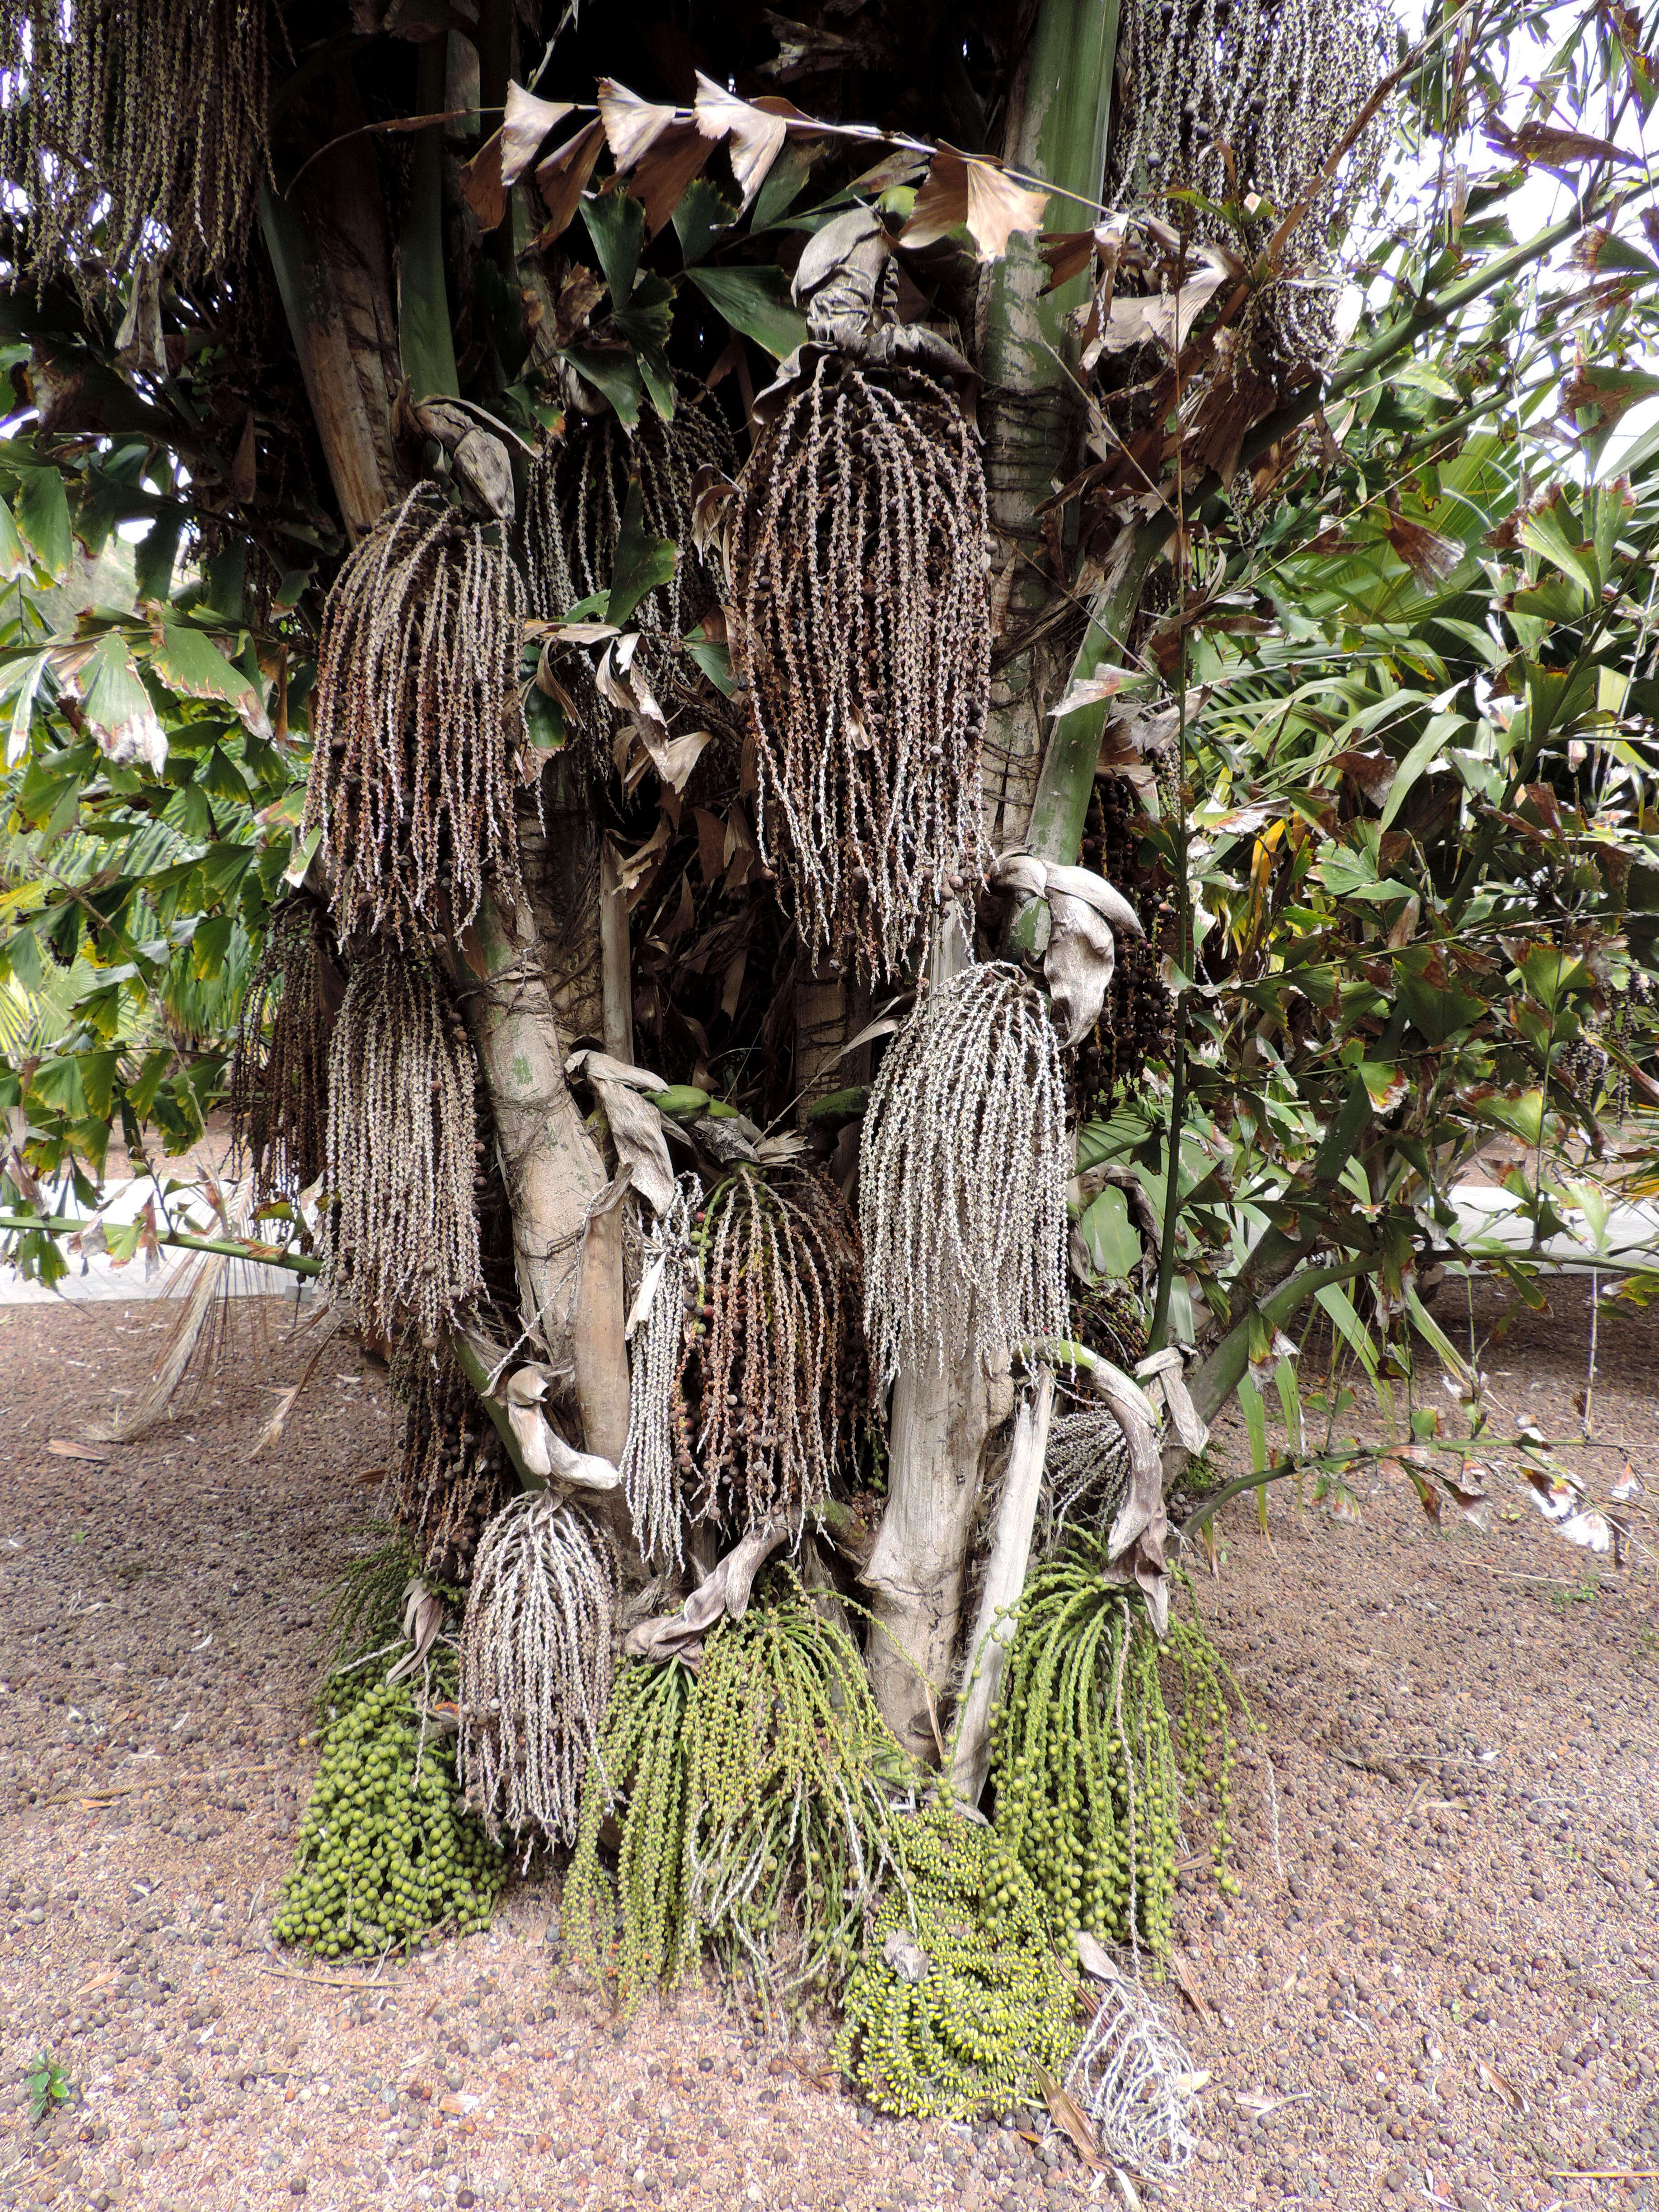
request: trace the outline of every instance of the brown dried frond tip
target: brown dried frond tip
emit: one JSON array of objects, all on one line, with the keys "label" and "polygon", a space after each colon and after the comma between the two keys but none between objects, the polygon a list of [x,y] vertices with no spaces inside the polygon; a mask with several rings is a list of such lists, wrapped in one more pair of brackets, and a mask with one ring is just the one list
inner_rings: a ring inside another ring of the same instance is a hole
[{"label": "brown dried frond tip", "polygon": [[397,1349],[392,1360],[391,1389],[399,1409],[397,1459],[391,1474],[392,1510],[398,1524],[406,1531],[425,1575],[446,1584],[462,1587],[470,1580],[473,1558],[485,1525],[514,1491],[514,1484],[500,1438],[471,1384],[443,1345],[429,1349],[410,1335]]},{"label": "brown dried frond tip", "polygon": [[334,1020],[343,996],[343,980],[332,957],[326,915],[313,901],[301,896],[287,901],[270,915],[258,963],[240,1008],[228,1103],[236,1143],[246,1158],[256,1206],[276,1197],[294,1198],[323,1173],[325,1156],[328,1053]]},{"label": "brown dried frond tip", "polygon": [[0,9],[0,177],[21,193],[25,262],[42,276],[64,270],[82,283],[97,266],[118,274],[139,257],[164,262],[184,279],[234,268],[245,258],[268,165],[270,0],[12,0]]},{"label": "brown dried frond tip", "polygon": [[488,526],[460,515],[433,486],[421,485],[385,515],[345,562],[325,606],[313,716],[314,741],[304,823],[319,828],[331,905],[342,933],[363,928],[403,935],[417,917],[445,927],[461,927],[476,913],[489,873],[513,899],[520,886],[514,785],[535,775],[518,684],[524,593],[514,564]]},{"label": "brown dried frond tip", "polygon": [[855,959],[862,971],[889,975],[905,964],[927,915],[961,902],[980,862],[980,758],[988,696],[988,516],[983,475],[972,431],[946,387],[919,371],[867,372],[841,356],[823,356],[763,430],[738,483],[731,530],[735,669],[747,685],[760,783],[760,840],[769,860],[781,854],[806,945]]},{"label": "brown dried frond tip", "polygon": [[847,1447],[865,1395],[866,1370],[860,1321],[861,1267],[857,1225],[836,1183],[815,1169],[794,1168],[770,1181],[745,1165],[717,1188],[692,1227],[702,1292],[700,1314],[684,1330],[678,1377],[676,1455],[690,1515],[738,1532],[783,1511],[799,1529],[806,1513],[828,1498],[831,1468]]},{"label": "brown dried frond tip", "polygon": [[349,1300],[361,1330],[390,1342],[410,1327],[430,1344],[454,1311],[483,1286],[474,1185],[476,1158],[475,1062],[459,1012],[433,966],[384,940],[356,947],[348,988],[330,1048],[325,1279],[334,1295]]}]

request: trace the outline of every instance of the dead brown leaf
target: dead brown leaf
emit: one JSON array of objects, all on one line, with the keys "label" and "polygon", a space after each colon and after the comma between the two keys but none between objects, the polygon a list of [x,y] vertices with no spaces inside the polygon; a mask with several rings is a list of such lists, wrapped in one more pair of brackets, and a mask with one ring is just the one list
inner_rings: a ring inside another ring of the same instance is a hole
[{"label": "dead brown leaf", "polygon": [[563,349],[584,331],[592,310],[605,296],[605,285],[597,272],[579,263],[569,269],[561,283],[555,301],[554,325],[550,338],[556,349]]},{"label": "dead brown leaf", "polygon": [[110,1455],[107,1452],[63,1438],[48,1439],[46,1449],[51,1455],[100,1464],[106,1462]]},{"label": "dead brown leaf", "polygon": [[[691,518],[694,547],[701,554],[722,540],[726,514],[737,487],[714,464],[703,464],[693,477]],[[704,635],[710,635],[708,620],[706,617],[702,627]]]},{"label": "dead brown leaf", "polygon": [[1385,525],[1385,533],[1391,546],[1425,589],[1443,581],[1455,570],[1464,555],[1461,543],[1406,518],[1390,514]]},{"label": "dead brown leaf", "polygon": [[1110,352],[1125,350],[1155,341],[1173,356],[1190,335],[1198,314],[1214,294],[1236,271],[1217,248],[1199,246],[1194,270],[1174,292],[1136,295],[1115,293],[1097,341],[1101,349]]},{"label": "dead brown leaf", "polygon": [[1069,2137],[1085,2165],[1097,2168],[1101,2163],[1098,2142],[1088,2115],[1075,2098],[1053,2079],[1044,2068],[1036,2069],[1036,2080],[1043,2095],[1052,2120]]},{"label": "dead brown leaf", "polygon": [[251,408],[247,413],[232,463],[228,481],[228,489],[233,501],[244,505],[250,504],[255,498],[257,458],[255,415]]},{"label": "dead brown leaf", "polygon": [[858,25],[848,33],[794,21],[768,9],[763,11],[767,25],[780,43],[777,59],[760,64],[760,72],[783,82],[828,69],[867,67],[879,61],[888,52],[884,44],[871,29]]},{"label": "dead brown leaf", "polygon": [[618,173],[632,168],[679,118],[677,107],[647,102],[614,79],[600,78],[597,95],[599,118]]},{"label": "dead brown leaf", "polygon": [[675,1179],[663,1132],[663,1118],[659,1109],[630,1085],[602,1078],[590,1068],[590,1079],[596,1098],[605,1112],[619,1163],[632,1170],[632,1185],[659,1216],[665,1215],[674,1198]]},{"label": "dead brown leaf", "polygon": [[1057,289],[1090,269],[1096,247],[1093,230],[1074,232],[1044,232],[1038,240],[1038,252],[1049,268],[1049,278],[1044,288],[1045,294]]},{"label": "dead brown leaf", "polygon": [[553,128],[574,111],[574,102],[543,100],[518,83],[509,80],[499,150],[499,171],[501,185],[508,190],[530,167]]},{"label": "dead brown leaf", "polygon": [[1202,1995],[1180,1952],[1176,1950],[1171,1955],[1171,1969],[1181,1994],[1201,2019],[1210,2008],[1207,1999]]},{"label": "dead brown leaf", "polygon": [[603,121],[596,118],[579,130],[537,167],[534,179],[550,218],[535,241],[544,249],[563,233],[575,216],[580,198],[605,142]]},{"label": "dead brown leaf", "polygon": [[1396,765],[1384,752],[1350,749],[1334,755],[1328,763],[1353,781],[1370,803],[1380,807],[1386,802],[1396,775]]},{"label": "dead brown leaf", "polygon": [[675,123],[665,130],[637,160],[626,189],[644,205],[648,235],[654,237],[670,219],[690,183],[702,170],[714,150],[713,143],[694,123]]},{"label": "dead brown leaf", "polygon": [[699,71],[694,111],[697,130],[713,143],[726,139],[733,177],[742,196],[742,209],[747,210],[787,140],[790,117],[797,112],[789,103],[781,101],[764,108],[744,100]]},{"label": "dead brown leaf", "polygon": [[1087,707],[1101,704],[1113,698],[1126,683],[1136,680],[1139,671],[1109,665],[1098,666],[1092,675],[1072,684],[1062,700],[1048,712],[1052,719],[1066,716]]},{"label": "dead brown leaf", "polygon": [[497,228],[506,216],[507,200],[501,172],[501,132],[498,131],[485,141],[476,155],[460,167],[461,192],[482,228],[487,231]]},{"label": "dead brown leaf", "polygon": [[1038,230],[1049,195],[1014,184],[997,165],[940,142],[899,240],[915,248],[938,240],[958,228],[966,227],[981,260],[994,260],[1006,255],[1012,233]]},{"label": "dead brown leaf", "polygon": [[1640,156],[1602,139],[1534,119],[1512,130],[1499,118],[1488,125],[1488,143],[1498,151],[1530,163],[1535,161],[1550,169],[1564,168],[1588,161],[1613,161],[1640,164]]},{"label": "dead brown leaf", "polygon": [[1509,2081],[1483,2060],[1477,2060],[1477,2074],[1483,2086],[1510,2105],[1516,2112],[1524,2112],[1527,2108],[1525,2100]]}]

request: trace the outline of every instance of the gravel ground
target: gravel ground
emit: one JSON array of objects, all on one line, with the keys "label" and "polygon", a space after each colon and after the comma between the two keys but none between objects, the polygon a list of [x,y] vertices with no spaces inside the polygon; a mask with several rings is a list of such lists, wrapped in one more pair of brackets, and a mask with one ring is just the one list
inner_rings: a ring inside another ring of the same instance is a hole
[{"label": "gravel ground", "polygon": [[[315,1759],[307,1693],[326,1585],[361,1526],[387,1444],[385,1375],[336,1340],[275,1452],[248,1461],[251,1437],[304,1352],[244,1355],[215,1401],[100,1462],[49,1452],[140,1383],[169,1313],[141,1304],[0,1313],[0,2205],[246,2208],[448,2205],[1035,2206],[1114,2198],[1066,2149],[1009,2129],[914,2128],[871,2119],[829,2076],[826,2043],[767,2044],[704,1986],[617,2027],[559,1951],[556,1882],[510,1886],[489,1935],[441,1945],[368,1982],[273,1951],[269,1923]],[[1177,1909],[1179,1980],[1160,1999],[1206,2070],[1200,2160],[1180,2183],[1141,2197],[1204,2212],[1279,2204],[1653,2205],[1659,2156],[1659,1944],[1653,1692],[1659,1662],[1651,1555],[1586,1568],[1498,1478],[1492,1528],[1430,1528],[1405,1483],[1377,1482],[1358,1528],[1275,1500],[1270,1546],[1245,1502],[1225,1513],[1205,1613],[1266,1725],[1236,1771],[1238,1900],[1188,1875]],[[1587,1327],[1582,1285],[1486,1354],[1501,1416],[1575,1427]],[[1650,1466],[1658,1316],[1602,1317],[1593,1479]],[[21,2075],[46,2047],[74,2087],[70,2103],[31,2128]]]}]

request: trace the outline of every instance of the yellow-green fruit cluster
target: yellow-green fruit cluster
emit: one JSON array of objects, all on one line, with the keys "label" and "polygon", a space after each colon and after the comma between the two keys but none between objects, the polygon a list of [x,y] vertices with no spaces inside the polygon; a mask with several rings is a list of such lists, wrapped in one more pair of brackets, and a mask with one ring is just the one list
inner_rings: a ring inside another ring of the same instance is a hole
[{"label": "yellow-green fruit cluster", "polygon": [[337,1718],[326,1732],[318,1778],[301,1825],[298,1849],[275,1925],[276,1937],[327,1958],[374,1954],[411,1941],[453,1919],[464,1935],[485,1928],[506,1874],[506,1862],[459,1799],[452,1751],[427,1730],[425,1741],[410,1689],[383,1685],[370,1689]]},{"label": "yellow-green fruit cluster", "polygon": [[1110,1944],[1135,1939],[1161,1952],[1170,1942],[1177,1845],[1176,1769],[1158,1674],[1157,1642],[1139,1611],[1095,1575],[1068,1559],[1038,1570],[1030,1581],[994,1730],[997,1829],[1042,1892],[1048,1923],[1063,1939],[1084,1930]]},{"label": "yellow-green fruit cluster", "polygon": [[[741,1621],[720,1624],[708,1634],[700,1666],[626,1664],[617,1677],[599,1750],[584,1784],[581,1832],[564,1893],[564,1925],[576,1958],[599,1976],[616,1975],[619,2006],[629,2010],[653,1982],[670,1984],[693,1964],[706,1935],[739,1988],[747,1988],[762,2008],[833,1996],[853,1965],[897,1846],[886,1784],[910,1774],[874,1703],[857,1649],[844,1632],[823,1620],[791,1571],[780,1567]],[[614,1892],[599,1861],[599,1839],[607,1815],[620,1824]]]},{"label": "yellow-green fruit cluster", "polygon": [[[1105,1546],[1099,1539],[1079,1534],[1065,1553],[1036,1567],[1029,1579],[994,1727],[993,1772],[998,1832],[1036,1884],[1052,1932],[1068,1942],[1085,1930],[1108,1944],[1136,1942],[1163,1954],[1172,1938],[1180,1786],[1194,1800],[1208,1778],[1215,1810],[1212,1850],[1218,1881],[1230,1893],[1238,1887],[1224,1864],[1233,1753],[1228,1710],[1231,1679],[1200,1626],[1171,1619],[1162,1650],[1140,1604],[1103,1573]],[[1163,1668],[1173,1669],[1182,1688],[1176,1727],[1164,1695]]]},{"label": "yellow-green fruit cluster", "polygon": [[907,1881],[889,1889],[862,1962],[848,1982],[836,2063],[878,2109],[897,2115],[964,2119],[981,2112],[1003,2113],[1039,2099],[1038,2069],[1061,2079],[1077,2042],[1074,1990],[1051,1948],[1036,1892],[1014,1857],[994,1833],[943,1806],[902,1825],[901,1849]]}]

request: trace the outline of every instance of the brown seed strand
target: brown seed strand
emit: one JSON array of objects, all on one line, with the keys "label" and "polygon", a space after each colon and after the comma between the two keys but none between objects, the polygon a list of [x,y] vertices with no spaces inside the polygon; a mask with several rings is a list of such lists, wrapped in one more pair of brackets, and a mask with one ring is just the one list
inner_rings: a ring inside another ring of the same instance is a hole
[{"label": "brown seed strand", "polygon": [[759,778],[758,828],[763,853],[782,862],[808,948],[855,960],[864,973],[889,974],[903,966],[933,915],[961,904],[965,884],[981,864],[980,768],[989,678],[986,487],[972,432],[946,388],[917,371],[884,377],[826,354],[762,430],[739,483],[732,528],[734,667],[747,687]]},{"label": "brown seed strand", "polygon": [[343,567],[325,607],[313,718],[314,742],[304,823],[322,830],[321,853],[337,925],[406,936],[418,921],[463,927],[477,911],[488,877],[515,899],[520,878],[513,793],[536,773],[517,684],[524,597],[514,564],[484,526],[450,509],[434,487],[420,485],[382,519]]},{"label": "brown seed strand", "polygon": [[351,948],[350,977],[331,1041],[329,1057],[325,1279],[332,1294],[350,1301],[360,1328],[387,1342],[410,1328],[430,1345],[458,1310],[483,1288],[475,1189],[475,1062],[438,971],[423,958],[400,951],[393,941],[370,939]]}]

